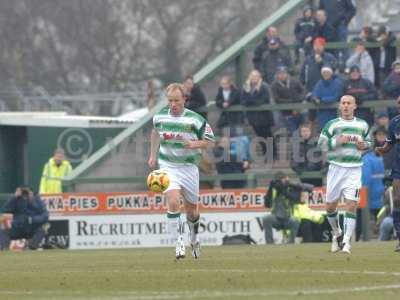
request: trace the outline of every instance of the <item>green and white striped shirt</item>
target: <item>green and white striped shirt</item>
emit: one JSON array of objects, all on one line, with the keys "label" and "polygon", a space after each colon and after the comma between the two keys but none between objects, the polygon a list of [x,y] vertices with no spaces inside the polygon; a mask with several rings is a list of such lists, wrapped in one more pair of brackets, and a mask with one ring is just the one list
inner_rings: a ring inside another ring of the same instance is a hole
[{"label": "green and white striped shirt", "polygon": [[[362,166],[362,155],[363,151],[357,149],[356,142],[361,140],[367,143],[369,148],[371,145],[369,134],[369,125],[363,120],[355,117],[351,120],[347,120],[340,118],[333,119],[326,124],[321,133],[319,139],[318,144],[323,151],[327,151],[327,156],[329,163],[345,167],[351,167]],[[350,136],[350,141],[337,146],[336,138],[341,135]]]},{"label": "green and white striped shirt", "polygon": [[168,107],[166,107],[153,117],[153,125],[160,137],[160,147],[158,157],[159,163],[167,166],[192,165],[197,165],[201,158],[201,149],[184,149],[184,142],[190,140],[207,140],[214,141],[214,135],[210,126],[202,116],[190,110],[185,108],[183,112],[180,116],[175,116],[171,115]]}]

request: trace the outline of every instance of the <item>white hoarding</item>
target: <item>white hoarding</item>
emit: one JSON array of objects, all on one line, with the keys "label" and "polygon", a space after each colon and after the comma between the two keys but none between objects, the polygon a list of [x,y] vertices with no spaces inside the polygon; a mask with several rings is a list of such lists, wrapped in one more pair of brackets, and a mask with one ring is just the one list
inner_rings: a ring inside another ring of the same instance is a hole
[{"label": "white hoarding", "polygon": [[[70,245],[70,249],[120,248],[143,247],[154,247],[171,246],[175,244],[168,233],[167,219],[165,214],[151,214],[147,215],[115,215],[81,216],[73,216],[63,217],[69,220]],[[199,237],[202,245],[221,245],[223,237],[227,235],[235,235],[239,234],[248,235],[258,243],[263,245],[264,241],[264,235],[262,223],[262,217],[267,214],[264,212],[237,212],[235,213],[205,213],[201,214],[201,225],[199,231]],[[189,227],[185,224],[185,235],[186,242],[188,236],[187,232]]]}]

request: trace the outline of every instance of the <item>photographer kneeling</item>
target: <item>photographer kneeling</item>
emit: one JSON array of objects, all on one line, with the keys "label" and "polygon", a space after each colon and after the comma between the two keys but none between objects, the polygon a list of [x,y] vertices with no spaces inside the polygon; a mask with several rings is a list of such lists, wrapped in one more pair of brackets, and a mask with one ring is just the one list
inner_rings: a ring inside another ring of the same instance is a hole
[{"label": "photographer kneeling", "polygon": [[3,208],[3,214],[11,214],[12,216],[11,228],[5,228],[3,231],[3,235],[6,239],[2,239],[4,244],[0,245],[2,249],[8,248],[9,241],[12,240],[24,239],[28,240],[27,248],[34,250],[38,248],[42,240],[45,236],[45,228],[49,218],[48,212],[44,203],[39,196],[34,194],[30,188],[26,187],[17,188],[14,196],[7,202]]},{"label": "photographer kneeling", "polygon": [[264,198],[265,207],[271,209],[271,213],[263,218],[263,222],[266,244],[274,244],[272,228],[279,230],[289,230],[290,232],[289,243],[294,243],[296,237],[300,226],[300,221],[293,217],[293,205],[300,203],[302,190],[313,189],[311,185],[291,183],[288,176],[281,172],[278,172],[275,177],[275,180],[271,181],[267,193]]}]

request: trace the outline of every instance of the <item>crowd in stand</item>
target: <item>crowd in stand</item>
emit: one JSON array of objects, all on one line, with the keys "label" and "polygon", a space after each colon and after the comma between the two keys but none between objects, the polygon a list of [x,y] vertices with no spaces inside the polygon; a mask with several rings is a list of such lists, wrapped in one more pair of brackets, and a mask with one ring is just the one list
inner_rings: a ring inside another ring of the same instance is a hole
[{"label": "crowd in stand", "polygon": [[[285,128],[289,137],[297,137],[300,141],[297,149],[292,151],[292,155],[302,155],[303,159],[301,163],[292,157],[291,167],[298,174],[309,171],[318,171],[324,168],[322,162],[317,163],[308,161],[306,153],[309,149],[317,147],[315,136],[328,121],[337,117],[337,110],[326,105],[336,103],[345,94],[354,96],[358,105],[370,100],[395,99],[398,103],[392,108],[357,108],[356,116],[366,120],[371,127],[371,134],[377,146],[381,145],[386,138],[389,119],[400,112],[400,60],[396,60],[396,37],[385,25],[375,29],[369,26],[363,27],[358,36],[349,40],[348,35],[348,25],[356,13],[356,8],[351,0],[341,1],[319,0],[319,7],[306,6],[303,11],[303,16],[296,21],[294,29],[295,44],[293,60],[290,47],[283,41],[276,27],[268,28],[264,37],[254,50],[253,67],[242,87],[236,87],[230,76],[223,76],[215,99],[216,105],[221,111],[216,127],[223,139],[216,149],[216,154],[220,153],[224,147],[230,147],[230,160],[217,163],[217,173],[242,173],[250,167],[249,138],[244,134],[243,126],[248,125],[254,130],[255,136],[265,139],[273,137],[275,130]],[[383,181],[384,171],[390,169],[393,152],[386,155],[382,158],[371,152],[364,156],[364,173],[363,184],[373,191],[369,196],[371,212],[376,217],[378,209],[382,207]],[[225,110],[234,105],[240,104],[246,107],[257,107],[264,104],[287,104],[311,102],[317,105],[317,109],[309,110],[290,109],[276,112],[266,110],[239,112],[230,112]],[[187,107],[195,110],[206,105],[206,100],[199,86],[193,84],[193,78],[186,78],[185,83],[189,92]],[[243,187],[245,183],[234,181],[223,181],[221,187]],[[327,43],[352,42],[353,47],[344,47],[339,44],[334,47],[327,47]],[[317,185],[322,185],[321,179],[314,179],[307,182]],[[261,150],[264,155],[267,151],[265,144],[261,144]],[[381,176],[381,180],[369,180],[377,177]],[[226,146],[228,137],[231,145]],[[208,116],[202,111],[203,116]]]}]

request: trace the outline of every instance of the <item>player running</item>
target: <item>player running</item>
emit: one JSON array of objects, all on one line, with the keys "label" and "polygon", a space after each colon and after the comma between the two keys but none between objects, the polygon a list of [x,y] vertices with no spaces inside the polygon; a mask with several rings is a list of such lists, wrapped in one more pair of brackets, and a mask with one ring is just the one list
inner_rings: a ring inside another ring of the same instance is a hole
[{"label": "player running", "polygon": [[[386,153],[395,147],[396,155],[393,161],[393,165],[392,169],[391,176],[393,180],[393,208],[392,213],[394,229],[395,229],[397,238],[398,238],[399,242],[395,249],[396,252],[400,252],[400,114],[392,119],[389,124],[388,137],[384,146],[375,148],[375,152],[380,155],[382,155]],[[400,96],[397,101],[398,106],[400,106]]]},{"label": "player running", "polygon": [[214,144],[214,137],[212,129],[203,117],[196,113],[184,107],[185,101],[185,90],[183,85],[177,83],[173,83],[168,86],[166,90],[168,101],[168,107],[166,107],[153,117],[153,124],[154,128],[151,134],[151,151],[148,163],[151,168],[155,167],[157,163],[157,151],[160,168],[167,171],[170,179],[170,183],[168,188],[165,192],[168,203],[168,210],[167,214],[169,231],[172,235],[172,238],[177,240],[176,245],[176,259],[185,258],[185,246],[183,238],[183,224],[181,218],[181,197],[182,197],[188,225],[189,225],[189,234],[193,257],[196,259],[200,256],[200,246],[198,238],[199,218],[198,200],[199,194],[199,173],[197,165],[201,158],[202,149],[206,149]]},{"label": "player running", "polygon": [[[340,100],[339,107],[340,117],[332,120],[327,123],[321,132],[318,143],[322,150],[327,153],[327,158],[329,163],[329,167],[327,175],[326,200],[326,206],[328,221],[332,229],[332,239],[331,252],[341,251],[349,254],[351,247],[350,243],[351,237],[356,225],[356,211],[360,193],[361,185],[362,153],[371,146],[371,142],[369,138],[369,129],[368,125],[365,121],[354,116],[354,112],[357,106],[354,97],[345,94]],[[346,204],[346,211],[344,219],[344,231],[339,227],[337,205],[342,196]]]}]

